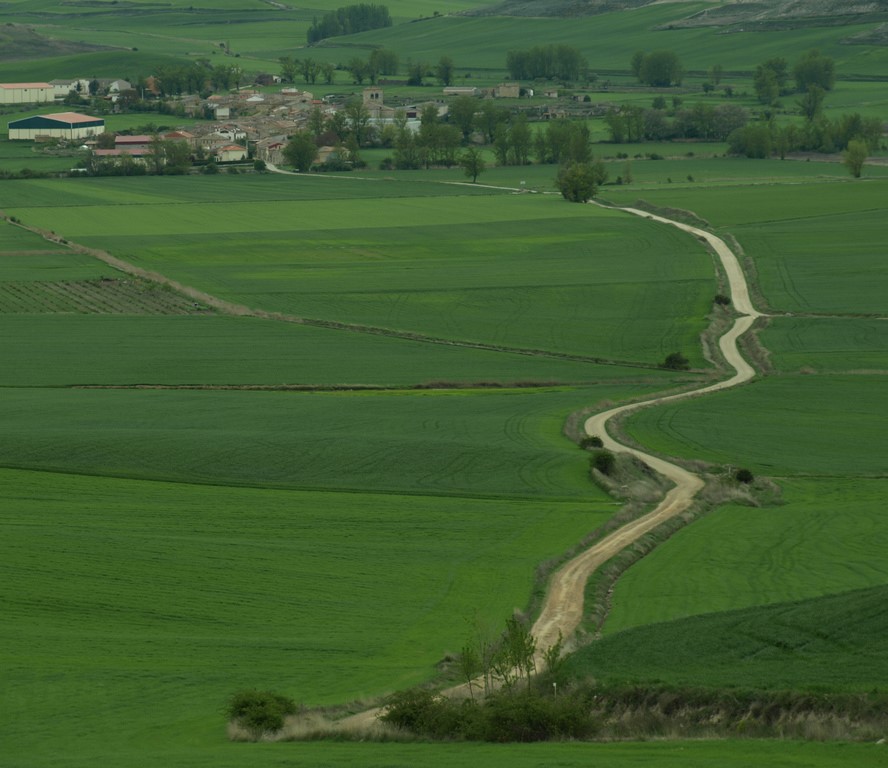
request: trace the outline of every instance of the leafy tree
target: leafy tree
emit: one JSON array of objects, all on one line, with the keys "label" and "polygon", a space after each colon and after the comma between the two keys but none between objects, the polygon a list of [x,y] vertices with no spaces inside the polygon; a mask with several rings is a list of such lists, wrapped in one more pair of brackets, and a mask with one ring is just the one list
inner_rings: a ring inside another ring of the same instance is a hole
[{"label": "leafy tree", "polygon": [[461,131],[464,141],[468,139],[472,132],[475,122],[475,114],[479,104],[478,100],[472,96],[464,95],[459,95],[450,103],[449,110],[449,120]]},{"label": "leafy tree", "polygon": [[737,470],[735,474],[735,478],[738,482],[746,484],[752,483],[754,479],[754,474],[748,469],[742,468]]},{"label": "leafy tree", "polygon": [[528,124],[526,115],[523,112],[516,117],[510,128],[508,141],[509,143],[509,151],[512,164],[519,165],[525,165],[530,162],[529,157],[532,141],[532,135]]},{"label": "leafy tree", "polygon": [[293,135],[284,149],[283,154],[288,164],[294,167],[298,172],[306,172],[310,170],[317,157],[317,147],[314,140],[310,134],[304,132],[300,132]]},{"label": "leafy tree", "polygon": [[391,50],[379,48],[372,51],[369,58],[369,62],[373,69],[379,73],[385,75],[394,75],[398,73],[399,59],[398,54]]},{"label": "leafy tree", "polygon": [[407,80],[407,84],[413,86],[422,86],[424,78],[428,69],[426,64],[418,62],[409,63],[407,72],[408,76]]},{"label": "leafy tree", "polygon": [[486,169],[486,164],[483,158],[481,151],[474,147],[469,147],[459,156],[459,163],[462,167],[467,178],[471,178],[472,183],[476,183],[477,177]]},{"label": "leafy tree", "polygon": [[848,147],[843,156],[844,163],[854,178],[860,178],[864,164],[868,156],[868,148],[865,142],[860,140],[853,140],[848,143]]},{"label": "leafy tree", "polygon": [[638,78],[641,82],[654,87],[667,87],[674,84],[680,86],[683,76],[683,68],[676,53],[669,50],[662,50],[643,55],[639,64],[634,56],[631,64],[633,68],[638,67]]},{"label": "leafy tree", "polygon": [[723,68],[721,64],[715,64],[710,68],[709,73],[709,77],[716,87],[719,85],[722,79],[723,75]]},{"label": "leafy tree", "polygon": [[454,67],[453,60],[448,56],[442,56],[439,61],[435,71],[436,75],[442,86],[446,87],[451,85],[453,81],[454,71]]},{"label": "leafy tree", "polygon": [[787,80],[787,70],[788,64],[784,58],[772,58],[762,64],[758,65],[753,75],[753,85],[758,101],[763,104],[770,105],[776,104],[785,87]]},{"label": "leafy tree", "polygon": [[820,85],[811,85],[804,93],[798,104],[807,121],[812,121],[821,115],[823,102],[825,97],[825,91]]},{"label": "leafy tree", "polygon": [[359,85],[363,84],[365,77],[370,76],[370,70],[367,62],[358,57],[352,57],[347,64],[346,68],[352,75],[354,83]]},{"label": "leafy tree", "polygon": [[298,70],[298,62],[290,56],[284,56],[279,58],[281,78],[284,82],[291,83],[295,82],[296,77]]},{"label": "leafy tree", "polygon": [[584,203],[593,198],[597,191],[597,179],[598,175],[593,163],[572,163],[561,166],[556,177],[555,183],[564,198],[569,201]]},{"label": "leafy tree", "polygon": [[514,50],[507,53],[506,64],[510,77],[517,80],[548,79],[556,79],[567,82],[579,80],[586,70],[588,65],[578,49],[565,45],[550,44],[545,46],[538,46],[525,50]]},{"label": "leafy tree", "polygon": [[508,121],[509,117],[508,111],[500,107],[496,106],[492,100],[486,100],[482,103],[480,111],[476,115],[476,126],[485,136],[488,143],[494,143],[497,126],[504,122]]},{"label": "leafy tree", "polygon": [[797,90],[803,93],[807,92],[812,86],[817,86],[826,91],[832,90],[835,80],[835,64],[833,59],[822,55],[816,49],[807,53],[794,67],[793,73],[796,83]]},{"label": "leafy tree", "polygon": [[304,58],[299,63],[300,69],[303,79],[306,84],[313,84],[316,82],[320,69],[319,63],[310,58]]},{"label": "leafy tree", "polygon": [[612,474],[616,466],[616,457],[612,452],[605,449],[600,449],[593,452],[590,461],[592,467],[604,475],[609,476]]}]

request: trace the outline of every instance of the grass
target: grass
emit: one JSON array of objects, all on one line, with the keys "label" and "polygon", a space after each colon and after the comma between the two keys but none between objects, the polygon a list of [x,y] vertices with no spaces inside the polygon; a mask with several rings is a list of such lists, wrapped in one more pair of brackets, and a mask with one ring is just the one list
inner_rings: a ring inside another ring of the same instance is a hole
[{"label": "grass", "polygon": [[784,476],[827,475],[841,477],[885,475],[883,457],[888,449],[885,411],[882,406],[885,377],[857,375],[797,376],[769,378],[731,392],[639,412],[628,420],[627,429],[634,440],[668,455],[747,467],[757,474]]},{"label": "grass", "polygon": [[674,535],[667,545],[656,549],[622,576],[614,591],[614,609],[604,627],[607,635],[643,625],[672,621],[692,616],[802,600],[888,584],[888,533],[883,524],[884,501],[888,486],[885,480],[826,478],[782,481],[782,504],[756,508],[727,504]]},{"label": "grass", "polygon": [[0,405],[7,439],[0,448],[0,465],[68,472],[238,485],[441,494],[550,498],[602,498],[589,484],[587,457],[560,434],[564,418],[577,407],[638,392],[638,387],[606,386],[541,390],[297,393],[288,392],[7,389]]},{"label": "grass", "polygon": [[663,682],[674,685],[731,688],[807,691],[884,691],[888,678],[888,664],[883,641],[888,625],[888,613],[885,609],[888,587],[882,586],[803,601],[708,615],[631,629],[612,635],[572,656],[567,663],[567,674],[591,675],[608,682]]},{"label": "grass", "polygon": [[888,322],[878,319],[840,318],[811,318],[779,317],[771,320],[767,328],[759,334],[762,344],[770,351],[769,359],[779,373],[806,372],[871,371],[885,371],[888,367]]},{"label": "grass", "polygon": [[[683,349],[697,368],[706,364],[696,338],[705,326],[712,293],[712,257],[682,233],[616,213],[537,196],[488,194],[475,187],[330,178],[286,178],[285,182],[257,180],[240,191],[241,201],[205,202],[231,187],[186,179],[163,196],[157,183],[131,184],[120,194],[120,185],[68,184],[69,198],[47,184],[31,184],[12,213],[27,223],[55,230],[74,240],[119,254],[136,264],[246,306],[323,320],[372,326],[505,347],[528,348],[655,365],[674,349]],[[216,237],[201,234],[210,221]],[[377,189],[398,198],[376,197]],[[113,193],[117,205],[104,205]],[[338,190],[342,199],[326,199]]]},{"label": "grass", "polygon": [[[543,382],[586,383],[609,381],[667,386],[670,379],[666,372],[458,347],[262,320],[216,316],[178,317],[51,315],[0,315],[0,355],[7,363],[0,374],[0,386],[135,385],[199,385],[268,386],[281,385],[334,386],[342,385],[411,386],[440,382],[463,383],[486,382],[508,386],[512,382]],[[0,308],[4,305],[4,283],[0,283]],[[54,367],[47,371],[45,359],[53,359]]]},{"label": "grass", "polygon": [[61,750],[75,764],[86,764],[96,752],[140,755],[139,764],[159,764],[164,754],[201,747],[224,760],[242,761],[247,755],[233,745],[224,751],[221,712],[225,699],[236,689],[254,686],[283,690],[306,704],[334,703],[417,683],[432,674],[436,663],[470,636],[472,616],[504,616],[528,599],[535,564],[566,549],[610,515],[610,505],[585,500],[566,503],[294,492],[146,482],[3,470],[0,474],[4,535],[0,548],[0,590],[5,608],[0,647],[4,678],[2,694],[4,761],[17,765],[36,764]]}]

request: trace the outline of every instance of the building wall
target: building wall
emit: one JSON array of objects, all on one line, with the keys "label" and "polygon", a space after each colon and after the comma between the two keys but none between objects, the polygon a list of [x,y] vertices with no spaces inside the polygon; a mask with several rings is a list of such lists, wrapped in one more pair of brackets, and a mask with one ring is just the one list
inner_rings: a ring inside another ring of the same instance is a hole
[{"label": "building wall", "polygon": [[5,104],[45,103],[54,101],[55,96],[53,87],[48,85],[42,87],[36,86],[24,88],[0,88],[0,103]]},{"label": "building wall", "polygon": [[55,138],[72,139],[84,139],[105,132],[105,126],[90,126],[78,127],[76,126],[72,128],[67,127],[51,128],[46,127],[38,128],[22,128],[18,129],[14,128],[9,128],[9,140],[35,140],[38,136],[42,137],[47,136]]}]

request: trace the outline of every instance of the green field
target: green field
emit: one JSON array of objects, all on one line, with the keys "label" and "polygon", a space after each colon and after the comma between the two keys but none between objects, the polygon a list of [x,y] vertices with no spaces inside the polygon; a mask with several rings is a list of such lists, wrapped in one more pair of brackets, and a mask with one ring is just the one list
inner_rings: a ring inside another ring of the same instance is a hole
[{"label": "green field", "polygon": [[[692,239],[680,232],[602,209],[567,205],[560,198],[482,193],[480,188],[410,182],[258,177],[239,192],[243,199],[230,201],[222,197],[232,182],[216,186],[204,179],[180,179],[178,199],[160,198],[156,178],[124,185],[66,182],[71,197],[50,197],[57,188],[43,181],[29,186],[11,213],[30,225],[54,229],[75,241],[123,256],[131,262],[248,307],[320,320],[362,325],[513,349],[530,349],[655,365],[674,349],[682,349],[695,366],[705,366],[697,338],[707,321],[714,271],[711,257]],[[201,234],[209,224],[216,236]]]},{"label": "green field", "polygon": [[[472,186],[460,170],[375,171],[392,150],[367,149],[368,170],[352,174],[303,176],[269,174],[0,181],[3,213],[74,243],[75,250],[12,226],[0,225],[0,599],[0,711],[2,766],[418,766],[872,766],[885,764],[884,745],[743,742],[512,745],[335,743],[233,744],[225,736],[224,701],[237,688],[272,688],[310,706],[340,704],[431,680],[468,638],[473,620],[496,623],[539,598],[538,566],[557,560],[620,509],[620,503],[590,481],[589,456],[564,435],[565,421],[579,410],[643,397],[715,376],[701,344],[719,285],[715,261],[699,241],[678,230],[597,206],[570,205],[554,193],[555,166],[492,167]],[[772,315],[757,332],[769,373],[738,389],[637,412],[623,426],[634,441],[663,455],[750,469],[781,487],[778,500],[760,508],[730,503],[712,510],[633,566],[616,584],[603,638],[569,661],[570,671],[608,681],[864,692],[888,686],[886,497],[888,324],[885,319],[888,165],[869,165],[855,182],[836,158],[755,161],[726,157],[726,142],[608,144],[604,120],[587,120],[610,175],[602,200],[691,210],[721,235],[736,237],[760,309]],[[711,2],[660,3],[630,12],[558,19],[463,16],[478,1],[393,0],[394,27],[301,47],[312,19],[345,3],[325,0],[303,9],[255,0],[197,0],[192,4],[15,0],[0,7],[0,24],[30,24],[46,36],[113,46],[107,51],[23,56],[0,49],[0,80],[10,82],[73,76],[137,78],[162,66],[199,60],[277,74],[283,54],[340,64],[379,45],[396,49],[403,64],[452,56],[459,85],[502,82],[507,51],[544,43],[577,45],[597,75],[591,102],[648,105],[657,93],[629,81],[632,51],[673,48],[689,70],[683,86],[664,95],[757,110],[750,75],[758,63],[777,55],[793,61],[814,47],[835,58],[839,80],[824,104],[830,118],[852,111],[885,119],[888,47],[845,44],[875,22],[821,27],[807,22],[779,31],[666,28]],[[98,249],[250,311],[246,317],[114,269],[75,247]],[[0,141],[0,169],[63,172],[78,159],[39,154],[27,143]],[[107,116],[111,130],[189,125],[171,116],[147,113]],[[700,91],[713,64],[721,64],[735,97]],[[386,86],[386,93],[421,102],[441,94],[431,77],[428,87]],[[670,373],[656,366],[678,349],[696,371]],[[778,123],[799,122],[792,94],[774,111]],[[360,92],[341,68],[331,93]]]},{"label": "green field", "polygon": [[[759,507],[725,505],[674,536],[666,547],[657,549],[623,576],[615,588],[615,609],[604,627],[608,635],[634,627],[724,611],[803,600],[869,587],[888,585],[888,533],[884,525],[884,501],[888,488],[885,479],[828,479],[783,481],[782,504]],[[884,675],[873,673],[874,682]]]},{"label": "green field", "polygon": [[760,608],[716,613],[666,623],[646,625],[615,634],[579,652],[567,663],[567,674],[590,675],[607,682],[655,682],[681,686],[808,691],[884,692],[888,671],[888,659],[883,645],[888,625],[888,612],[885,608],[888,587],[884,586],[792,603],[779,603]]}]

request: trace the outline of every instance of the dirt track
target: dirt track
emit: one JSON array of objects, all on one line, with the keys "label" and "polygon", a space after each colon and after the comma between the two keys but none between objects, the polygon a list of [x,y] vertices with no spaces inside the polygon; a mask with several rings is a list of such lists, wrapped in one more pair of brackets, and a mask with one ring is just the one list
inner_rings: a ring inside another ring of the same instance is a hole
[{"label": "dirt track", "polygon": [[[666,402],[695,397],[741,384],[755,377],[755,370],[740,354],[736,342],[761,315],[752,304],[744,274],[735,255],[722,239],[706,231],[628,207],[627,212],[679,228],[707,242],[718,256],[727,276],[733,306],[740,316],[718,342],[725,361],[737,371],[733,377],[699,389],[617,407],[590,417],[585,423],[586,434],[599,436],[607,449],[617,452],[629,452],[673,482],[674,486],[655,509],[646,515],[622,527],[566,563],[551,577],[540,615],[532,628],[537,647],[537,664],[541,669],[544,653],[562,637],[568,644],[579,626],[583,615],[585,585],[592,573],[604,563],[661,523],[687,509],[704,482],[695,474],[666,460],[623,445],[607,434],[607,424],[615,415]],[[373,727],[380,710],[374,709],[353,715],[339,722],[340,727],[357,730]],[[467,696],[466,685],[460,685],[443,692],[449,696]]]},{"label": "dirt track", "polygon": [[675,484],[660,504],[647,515],[624,526],[571,560],[552,576],[541,613],[532,630],[541,652],[557,642],[560,633],[566,640],[572,637],[582,619],[585,583],[595,570],[630,544],[663,522],[685,510],[704,483],[698,476],[668,461],[622,445],[607,433],[607,422],[616,415],[657,404],[694,397],[738,385],[754,377],[755,371],[740,354],[736,343],[760,315],[752,305],[746,280],[735,255],[722,240],[709,232],[636,209],[626,208],[627,212],[677,227],[708,242],[718,256],[727,275],[733,306],[740,315],[732,326],[718,341],[725,360],[737,371],[733,377],[697,390],[617,407],[590,417],[585,423],[586,434],[599,436],[608,450],[632,454]]}]

